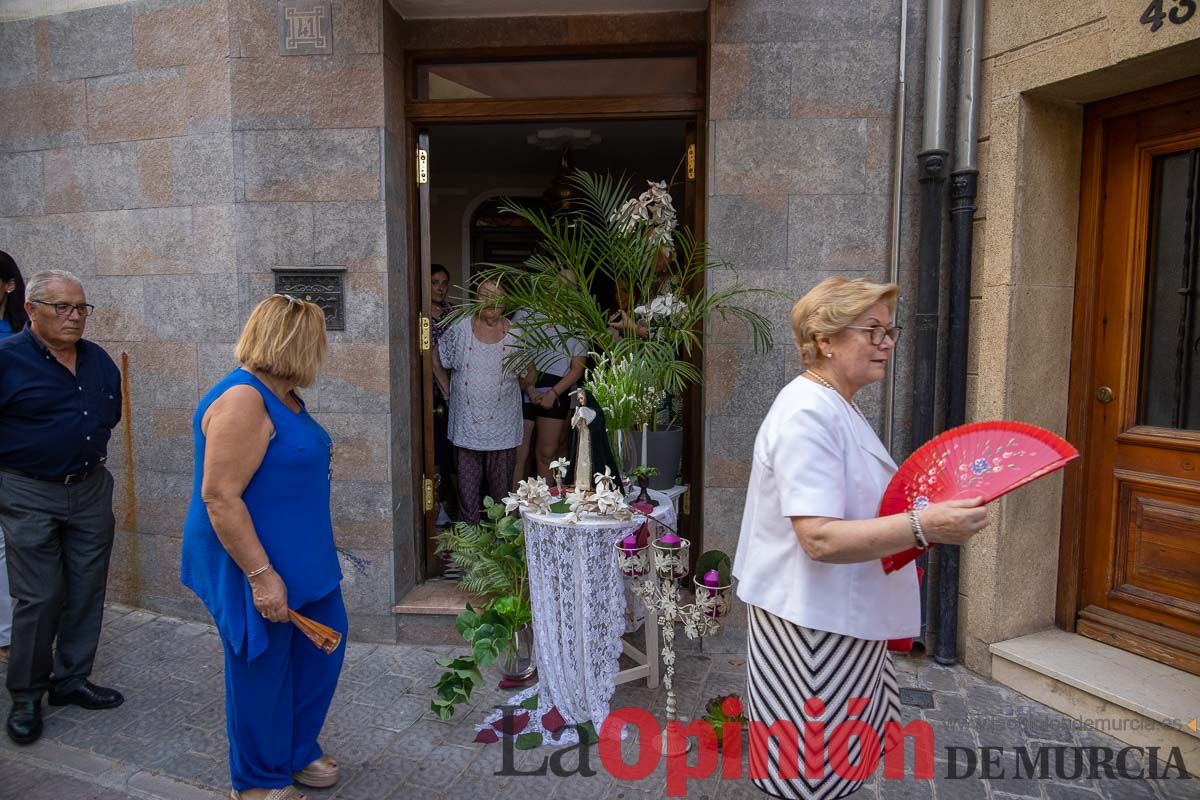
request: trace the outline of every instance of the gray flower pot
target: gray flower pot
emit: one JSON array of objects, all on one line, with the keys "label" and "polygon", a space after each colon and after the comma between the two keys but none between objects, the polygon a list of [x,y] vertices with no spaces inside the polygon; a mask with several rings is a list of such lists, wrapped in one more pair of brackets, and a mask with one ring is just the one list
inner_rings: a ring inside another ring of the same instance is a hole
[{"label": "gray flower pot", "polygon": [[[666,429],[647,432],[647,466],[658,468],[659,474],[651,478],[649,485],[651,489],[664,490],[674,486],[680,470],[684,441],[683,428],[673,426]],[[627,465],[637,466],[641,463],[642,431],[629,431],[623,437],[623,444],[625,452],[621,460]]]}]

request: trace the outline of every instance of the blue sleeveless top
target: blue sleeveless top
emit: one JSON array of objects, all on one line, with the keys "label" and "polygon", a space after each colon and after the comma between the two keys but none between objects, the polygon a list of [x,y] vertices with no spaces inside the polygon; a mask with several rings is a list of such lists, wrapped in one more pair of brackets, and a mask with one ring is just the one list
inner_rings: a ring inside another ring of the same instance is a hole
[{"label": "blue sleeveless top", "polygon": [[301,412],[294,412],[251,372],[239,367],[220,381],[202,398],[193,418],[195,457],[193,493],[183,531],[181,582],[198,596],[211,613],[219,631],[237,654],[245,648],[250,661],[266,650],[268,623],[254,607],[249,582],[217,538],[201,495],[206,440],[200,423],[212,403],[234,385],[250,385],[259,391],[275,430],[261,464],[242,494],[263,549],[287,588],[289,607],[295,609],[328,595],[339,586],[342,576],[333,537],[330,507],[330,468],[332,441],[325,429],[310,416],[301,401]]}]

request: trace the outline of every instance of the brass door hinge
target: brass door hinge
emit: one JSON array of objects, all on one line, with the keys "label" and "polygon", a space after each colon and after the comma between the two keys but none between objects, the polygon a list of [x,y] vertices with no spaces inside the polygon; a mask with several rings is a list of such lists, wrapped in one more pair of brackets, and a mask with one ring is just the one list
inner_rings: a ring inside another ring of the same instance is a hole
[{"label": "brass door hinge", "polygon": [[695,180],[696,176],[696,145],[693,143],[688,145],[686,157],[687,157],[687,180]]},{"label": "brass door hinge", "polygon": [[424,353],[430,351],[432,346],[431,319],[423,314],[419,314],[419,352]]},{"label": "brass door hinge", "polygon": [[423,511],[427,513],[434,511],[435,505],[434,484],[433,480],[422,475]]},{"label": "brass door hinge", "polygon": [[429,180],[428,150],[421,148],[417,148],[417,183],[420,185],[427,184]]},{"label": "brass door hinge", "polygon": [[684,516],[690,516],[690,501],[691,497],[690,493],[690,489],[687,489],[680,497],[679,502],[680,514]]}]

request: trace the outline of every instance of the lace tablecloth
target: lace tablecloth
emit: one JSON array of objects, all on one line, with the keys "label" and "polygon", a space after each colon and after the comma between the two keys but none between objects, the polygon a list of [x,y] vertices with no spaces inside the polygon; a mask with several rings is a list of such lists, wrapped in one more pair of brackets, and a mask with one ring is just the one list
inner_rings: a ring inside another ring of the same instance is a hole
[{"label": "lace tablecloth", "polygon": [[[565,522],[566,514],[524,514],[524,532],[539,683],[539,712],[555,707],[569,725],[591,721],[598,731],[609,710],[622,650],[622,636],[626,631],[626,596],[623,578],[617,565],[613,545],[638,529],[647,519],[638,513],[630,520],[586,519],[576,523]],[[652,515],[653,520],[675,528],[677,512],[666,494],[650,492],[659,503]]]}]

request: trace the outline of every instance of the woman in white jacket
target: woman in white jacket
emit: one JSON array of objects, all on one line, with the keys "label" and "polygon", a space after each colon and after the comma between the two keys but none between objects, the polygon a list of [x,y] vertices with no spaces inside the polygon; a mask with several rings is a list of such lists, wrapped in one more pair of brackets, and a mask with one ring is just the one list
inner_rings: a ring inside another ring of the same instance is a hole
[{"label": "woman in white jacket", "polygon": [[[861,737],[844,744],[805,741],[805,718],[822,721],[827,740],[843,722],[855,718],[869,724],[883,744],[888,722],[899,722],[898,688],[886,641],[919,634],[919,592],[914,564],[885,575],[879,557],[936,542],[961,544],[986,525],[986,511],[979,500],[943,502],[914,513],[877,517],[881,497],[897,466],[852,398],[860,389],[883,378],[900,330],[893,323],[897,285],[834,277],[824,280],[793,306],[791,323],[806,371],[779,392],[757,435],[743,521],[734,566],[739,596],[748,606],[748,718],[769,726],[782,722],[800,735],[797,741],[751,734],[751,775],[759,789],[775,797],[829,800],[855,793],[883,751],[864,753]],[[805,745],[822,755],[817,763],[805,763]],[[862,776],[847,767],[866,762],[871,767]]]}]

